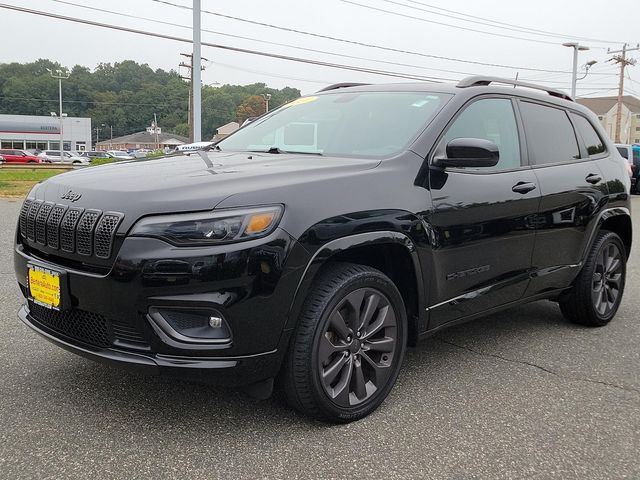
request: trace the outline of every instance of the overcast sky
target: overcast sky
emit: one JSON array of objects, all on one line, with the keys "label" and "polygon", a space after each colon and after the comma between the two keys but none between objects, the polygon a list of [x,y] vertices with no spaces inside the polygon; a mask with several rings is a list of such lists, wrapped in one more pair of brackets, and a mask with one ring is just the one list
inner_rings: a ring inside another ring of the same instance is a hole
[{"label": "overcast sky", "polygon": [[[247,23],[202,12],[202,28],[220,33],[202,32],[203,41],[279,54],[395,72],[457,80],[468,74],[483,74],[534,80],[569,91],[571,74],[527,71],[523,67],[567,72],[571,70],[572,50],[560,44],[584,36],[580,43],[591,47],[590,51],[580,53],[580,66],[591,60],[598,61],[587,78],[579,82],[578,96],[616,95],[618,69],[608,59],[607,48],[619,49],[621,44],[604,41],[640,43],[640,31],[632,19],[639,13],[637,0],[610,0],[606,2],[539,0],[532,2],[508,2],[493,0],[478,0],[463,3],[438,0],[273,0],[268,2],[243,0],[226,1],[202,0],[202,9],[222,14],[342,39],[460,60],[511,66],[504,68],[431,58],[361,46]],[[92,68],[102,62],[115,62],[129,59],[148,64],[153,68],[178,69],[180,53],[190,51],[189,44],[89,26],[0,9],[3,39],[0,43],[0,62],[27,62],[45,57],[71,67],[77,63]],[[263,82],[274,88],[293,86],[308,94],[327,84],[347,81],[376,82],[408,81],[387,76],[355,72],[203,47],[204,64],[203,83],[242,84]],[[73,0],[63,2],[52,0],[3,0],[4,3],[185,38],[191,38],[191,11],[151,0]],[[640,65],[626,69],[632,80],[626,82],[626,92],[640,97]],[[460,13],[503,23],[486,25],[446,17],[460,15],[433,7],[452,10]],[[512,31],[521,27],[562,34],[565,38]],[[439,22],[492,33],[473,32],[430,22]],[[190,7],[190,0],[166,0],[171,3]],[[248,37],[256,40],[234,39],[228,35]],[[329,53],[312,52],[293,47],[325,51]],[[630,55],[640,59],[640,51]],[[506,38],[498,35],[526,38]],[[360,58],[345,58],[336,54]],[[282,46],[263,42],[287,44]]]}]

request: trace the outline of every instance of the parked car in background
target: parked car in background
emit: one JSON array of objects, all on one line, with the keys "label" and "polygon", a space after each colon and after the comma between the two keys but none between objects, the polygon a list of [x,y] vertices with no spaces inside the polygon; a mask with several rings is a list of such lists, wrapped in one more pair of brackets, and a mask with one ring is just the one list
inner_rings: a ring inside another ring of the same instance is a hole
[{"label": "parked car in background", "polygon": [[80,157],[88,158],[90,161],[94,159],[97,159],[112,158],[107,152],[101,151],[85,151],[80,154]]},{"label": "parked car in background", "polygon": [[[79,165],[88,165],[90,162],[89,158],[80,156],[74,152],[64,151],[63,156],[62,163],[67,163]],[[46,150],[39,154],[39,157],[44,161],[50,163],[60,163],[60,150]]]},{"label": "parked car in background", "polygon": [[129,152],[131,153],[129,154],[135,158],[146,158],[147,154],[151,152],[153,150],[147,149],[140,149]]},{"label": "parked car in background", "polygon": [[106,152],[112,157],[117,160],[129,160],[134,159],[134,157],[125,151],[111,150]]},{"label": "parked car in background", "polygon": [[3,158],[0,154],[0,165],[5,163],[4,158],[4,156]]},{"label": "parked car in background", "polygon": [[632,166],[631,164],[632,172],[632,178],[631,176],[632,184],[632,193],[640,194],[640,144],[634,144],[632,147]]},{"label": "parked car in background", "polygon": [[633,166],[633,146],[629,144],[615,144],[616,149],[620,154],[627,162],[628,172],[630,177],[632,181],[631,186],[631,193],[635,192],[637,187],[635,181],[636,175],[634,175]]},{"label": "parked car in background", "polygon": [[27,152],[23,150],[9,149],[1,149],[0,154],[6,163],[31,163],[33,164],[42,162],[42,159]]}]

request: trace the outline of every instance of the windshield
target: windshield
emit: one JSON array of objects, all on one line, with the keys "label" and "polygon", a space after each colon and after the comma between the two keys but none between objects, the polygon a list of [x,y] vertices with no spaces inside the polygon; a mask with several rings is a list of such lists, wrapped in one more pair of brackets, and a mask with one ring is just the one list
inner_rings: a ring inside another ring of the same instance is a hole
[{"label": "windshield", "polygon": [[336,156],[388,156],[402,151],[428,123],[450,96],[423,92],[338,92],[316,96],[302,97],[255,121],[217,144],[222,150],[241,151],[268,151],[272,153],[287,152],[331,155]]}]

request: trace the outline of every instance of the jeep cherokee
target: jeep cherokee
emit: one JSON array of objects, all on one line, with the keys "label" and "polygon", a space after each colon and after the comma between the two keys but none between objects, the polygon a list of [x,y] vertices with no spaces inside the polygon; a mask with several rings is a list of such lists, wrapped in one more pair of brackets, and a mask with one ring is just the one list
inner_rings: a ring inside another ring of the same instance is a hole
[{"label": "jeep cherokee", "polygon": [[15,240],[15,272],[25,300],[18,317],[41,336],[74,353],[139,369],[244,387],[257,396],[268,396],[276,378],[290,404],[309,415],[334,423],[360,419],[379,406],[394,385],[407,347],[437,331],[511,306],[542,299],[557,301],[565,318],[587,326],[604,326],[614,317],[621,301],[632,234],[628,175],[622,159],[592,113],[561,92],[493,77],[470,77],[457,84],[336,85],[292,102],[262,116],[206,151],[118,163],[61,174],[35,186],[22,205]]}]

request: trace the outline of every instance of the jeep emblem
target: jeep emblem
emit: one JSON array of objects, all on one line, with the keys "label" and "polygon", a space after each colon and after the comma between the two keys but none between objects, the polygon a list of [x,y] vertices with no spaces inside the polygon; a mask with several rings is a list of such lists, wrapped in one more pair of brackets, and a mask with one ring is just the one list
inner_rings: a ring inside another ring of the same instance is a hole
[{"label": "jeep emblem", "polygon": [[64,200],[68,200],[72,202],[74,202],[78,200],[82,197],[82,194],[80,194],[76,193],[71,190],[69,190],[69,191],[60,197],[60,198]]}]

